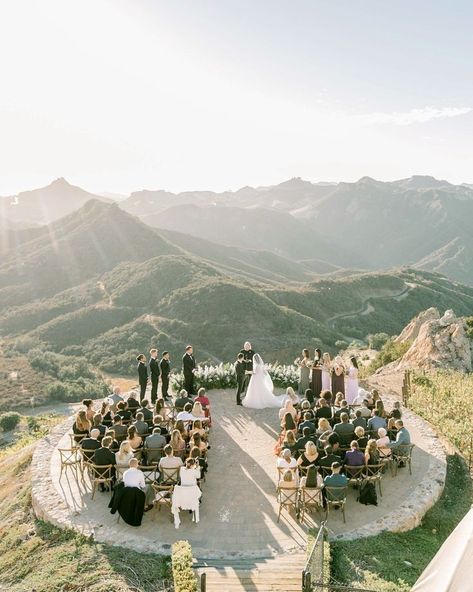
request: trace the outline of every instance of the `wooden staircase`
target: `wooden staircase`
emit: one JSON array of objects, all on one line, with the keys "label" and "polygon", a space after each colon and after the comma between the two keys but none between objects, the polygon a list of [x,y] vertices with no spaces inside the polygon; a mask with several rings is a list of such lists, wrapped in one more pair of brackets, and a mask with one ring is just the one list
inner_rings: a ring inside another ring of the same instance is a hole
[{"label": "wooden staircase", "polygon": [[204,560],[196,560],[194,567],[200,579],[201,574],[205,573],[205,587],[200,588],[204,592],[302,592],[302,573],[306,560],[306,556],[303,552],[296,554],[286,554],[267,559]]}]

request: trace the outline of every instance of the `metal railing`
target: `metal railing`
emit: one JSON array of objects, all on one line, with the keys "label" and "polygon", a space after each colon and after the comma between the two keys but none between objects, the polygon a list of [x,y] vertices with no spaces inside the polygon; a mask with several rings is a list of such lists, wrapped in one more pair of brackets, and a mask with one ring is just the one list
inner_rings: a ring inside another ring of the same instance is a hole
[{"label": "metal railing", "polygon": [[309,554],[304,568],[302,574],[302,592],[312,592],[315,585],[323,585],[325,580],[324,575],[324,552],[325,530],[325,520],[321,524],[311,550]]}]

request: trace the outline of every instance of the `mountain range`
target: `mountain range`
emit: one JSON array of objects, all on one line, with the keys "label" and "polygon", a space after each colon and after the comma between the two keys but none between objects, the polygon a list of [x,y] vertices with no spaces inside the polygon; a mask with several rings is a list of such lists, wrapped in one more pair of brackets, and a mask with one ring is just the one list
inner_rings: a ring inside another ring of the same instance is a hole
[{"label": "mountain range", "polygon": [[[411,267],[379,271],[359,271],[324,261],[319,252],[307,252],[305,258],[291,259],[272,250],[256,249],[249,240],[241,246],[227,245],[180,231],[152,227],[113,202],[90,199],[78,209],[46,225],[11,231],[12,241],[2,243],[0,266],[0,335],[11,352],[49,351],[86,361],[107,373],[133,373],[135,355],[153,345],[170,350],[175,361],[189,340],[194,344],[199,361],[233,360],[243,341],[250,338],[267,360],[292,361],[300,347],[320,347],[334,353],[354,339],[365,339],[366,335],[377,332],[396,333],[417,313],[433,305],[443,309],[452,308],[461,316],[473,313],[473,288],[435,273]],[[291,224],[305,221],[274,207],[268,211],[288,219]],[[229,211],[239,208],[223,205]],[[316,189],[324,192],[328,185]]]}]

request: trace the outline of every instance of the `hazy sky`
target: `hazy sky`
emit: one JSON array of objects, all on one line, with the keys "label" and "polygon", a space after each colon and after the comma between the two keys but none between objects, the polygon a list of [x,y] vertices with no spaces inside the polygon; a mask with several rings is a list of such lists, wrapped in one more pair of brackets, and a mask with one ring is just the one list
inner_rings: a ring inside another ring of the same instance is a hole
[{"label": "hazy sky", "polygon": [[426,173],[455,182],[473,182],[473,5],[470,1],[360,0],[211,0],[0,0],[0,196],[43,185],[60,176],[91,191],[129,192],[141,188],[232,190],[244,185],[273,184],[297,175],[309,180],[354,180],[366,175],[385,180]]}]

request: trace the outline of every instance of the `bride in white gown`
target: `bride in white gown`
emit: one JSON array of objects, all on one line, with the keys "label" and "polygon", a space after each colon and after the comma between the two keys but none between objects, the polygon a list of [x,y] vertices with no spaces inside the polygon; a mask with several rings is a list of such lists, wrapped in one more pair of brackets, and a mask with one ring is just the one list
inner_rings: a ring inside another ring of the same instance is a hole
[{"label": "bride in white gown", "polygon": [[263,360],[259,354],[255,354],[253,360],[253,370],[245,398],[243,400],[243,406],[249,408],[257,409],[272,408],[280,408],[287,396],[288,395],[275,396],[273,393],[273,382],[268,372],[265,368]]}]

